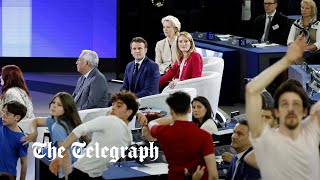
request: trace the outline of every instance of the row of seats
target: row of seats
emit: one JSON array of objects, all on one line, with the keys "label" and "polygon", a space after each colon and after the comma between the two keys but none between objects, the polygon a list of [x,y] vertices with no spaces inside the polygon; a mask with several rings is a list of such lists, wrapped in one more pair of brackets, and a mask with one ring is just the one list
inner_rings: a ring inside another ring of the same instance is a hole
[{"label": "row of seats", "polygon": [[[203,57],[204,64],[203,69],[202,77],[186,80],[178,82],[175,88],[173,89],[166,87],[161,94],[154,95],[145,97],[139,99],[140,107],[148,107],[158,109],[160,109],[169,113],[169,108],[165,102],[165,100],[169,95],[169,94],[180,90],[188,93],[191,97],[191,100],[197,96],[202,96],[206,97],[209,101],[212,107],[213,113],[222,116],[222,113],[218,112],[218,105],[222,78],[224,66],[224,62],[222,58],[214,57]],[[78,112],[83,123],[95,118],[106,114],[106,111],[110,108],[96,108],[94,109],[82,110]],[[33,147],[29,146],[28,153],[28,166],[27,179],[36,179],[35,174],[35,159],[32,152],[32,148]],[[25,133],[29,133],[32,119],[19,122],[19,126],[22,128]],[[37,142],[43,142],[44,133],[47,131],[46,128],[38,128],[38,135]],[[136,125],[135,119],[128,124],[131,129],[135,129]],[[18,162],[17,171],[17,177],[19,180],[20,172],[20,162]],[[191,119],[191,113],[189,118]],[[225,118],[221,118],[225,120]]]}]

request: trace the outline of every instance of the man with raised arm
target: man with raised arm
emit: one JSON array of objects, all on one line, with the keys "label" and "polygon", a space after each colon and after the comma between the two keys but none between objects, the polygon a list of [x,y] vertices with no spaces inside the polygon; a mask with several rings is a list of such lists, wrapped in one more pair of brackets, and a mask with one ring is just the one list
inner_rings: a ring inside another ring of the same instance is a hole
[{"label": "man with raised arm", "polygon": [[294,80],[288,80],[279,86],[274,96],[274,109],[276,117],[279,119],[279,129],[272,129],[266,122],[261,120],[261,113],[262,101],[260,97],[261,91],[273,81],[275,77],[288,68],[292,64],[296,63],[303,56],[304,48],[306,45],[306,41],[304,37],[298,37],[296,41],[289,46],[286,55],[280,60],[253,79],[246,87],[246,113],[250,127],[252,144],[255,150],[257,162],[263,179],[316,179],[320,179],[319,154],[320,128],[320,102],[316,103],[310,110],[310,116],[306,117],[308,113],[308,97],[300,83]]}]

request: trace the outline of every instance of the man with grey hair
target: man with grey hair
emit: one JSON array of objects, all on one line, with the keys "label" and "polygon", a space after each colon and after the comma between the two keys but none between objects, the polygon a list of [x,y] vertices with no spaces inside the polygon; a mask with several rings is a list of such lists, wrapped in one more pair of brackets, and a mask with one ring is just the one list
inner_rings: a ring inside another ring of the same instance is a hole
[{"label": "man with grey hair", "polygon": [[77,106],[79,110],[96,108],[100,108],[107,107],[108,103],[108,98],[107,81],[104,75],[97,69],[99,61],[98,55],[95,51],[87,50],[83,50],[80,56],[76,62],[77,67],[77,71],[83,75],[78,79],[76,87],[72,95]]}]

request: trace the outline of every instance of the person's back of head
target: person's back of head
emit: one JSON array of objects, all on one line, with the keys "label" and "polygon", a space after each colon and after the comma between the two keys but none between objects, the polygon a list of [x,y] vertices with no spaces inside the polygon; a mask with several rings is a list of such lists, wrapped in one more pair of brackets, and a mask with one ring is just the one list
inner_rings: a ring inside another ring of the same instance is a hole
[{"label": "person's back of head", "polygon": [[16,179],[12,176],[6,173],[4,173],[0,172],[0,180],[14,180]]},{"label": "person's back of head", "polygon": [[111,100],[112,103],[116,102],[117,100],[121,100],[127,107],[127,109],[132,110],[132,114],[128,117],[128,121],[130,122],[135,114],[137,113],[139,107],[139,103],[137,102],[137,98],[134,93],[133,93],[129,91],[122,91],[118,93],[112,95]]},{"label": "person's back of head", "polygon": [[18,66],[14,65],[7,65],[3,67],[2,66],[2,71],[1,73],[3,81],[2,88],[2,94],[3,94],[9,89],[13,87],[17,87],[24,90],[28,96],[30,96],[29,91],[25,82],[22,71],[21,70]]},{"label": "person's back of head", "polygon": [[283,94],[288,92],[292,92],[296,94],[301,98],[303,105],[303,107],[304,109],[309,107],[308,98],[308,97],[303,87],[299,81],[293,79],[289,79],[280,85],[277,89],[274,95],[274,108],[277,109],[278,109],[279,105],[279,100],[280,98]]},{"label": "person's back of head", "polygon": [[269,107],[272,108],[274,107],[274,100],[271,94],[272,93],[270,93],[266,90],[265,90],[261,92],[262,102],[262,109],[265,108]]},{"label": "person's back of head", "polygon": [[166,100],[166,102],[171,109],[177,114],[180,115],[184,115],[188,114],[189,110],[190,110],[190,106],[191,98],[187,93],[180,91],[174,93],[169,95]]},{"label": "person's back of head", "polygon": [[16,101],[12,100],[14,101],[10,101],[6,103],[5,103],[3,107],[6,107],[8,112],[9,112],[15,115],[19,115],[20,117],[18,121],[18,122],[25,117],[26,113],[27,113],[27,109],[24,105],[17,101]]}]

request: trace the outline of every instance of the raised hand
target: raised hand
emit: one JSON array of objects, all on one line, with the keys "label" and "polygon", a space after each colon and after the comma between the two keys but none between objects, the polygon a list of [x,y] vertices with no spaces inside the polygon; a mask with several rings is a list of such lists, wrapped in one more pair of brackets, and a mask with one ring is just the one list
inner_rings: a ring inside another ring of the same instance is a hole
[{"label": "raised hand", "polygon": [[289,45],[288,50],[285,56],[289,64],[294,64],[298,62],[302,57],[303,56],[304,50],[307,44],[306,45],[306,40],[304,36],[299,35],[294,42]]},{"label": "raised hand", "polygon": [[317,120],[320,122],[320,101],[319,101],[313,105],[310,110],[310,117],[312,121]]}]

